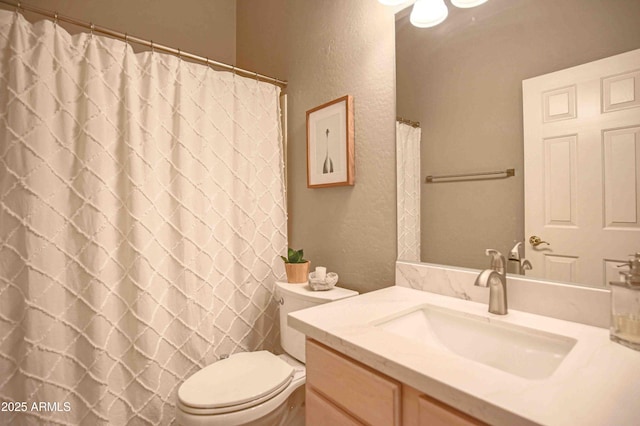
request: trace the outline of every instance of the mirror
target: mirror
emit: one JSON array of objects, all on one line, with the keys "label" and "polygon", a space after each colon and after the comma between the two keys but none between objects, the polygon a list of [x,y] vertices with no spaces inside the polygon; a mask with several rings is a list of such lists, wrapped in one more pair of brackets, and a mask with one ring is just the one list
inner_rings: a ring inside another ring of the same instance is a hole
[{"label": "mirror", "polygon": [[[483,5],[469,9],[459,9],[447,2],[450,16],[441,24],[432,28],[415,28],[409,22],[409,8],[396,14],[396,54],[397,116],[421,123],[422,134],[420,150],[420,261],[431,263],[485,269],[490,263],[484,252],[486,248],[495,248],[506,256],[517,242],[528,244],[529,235],[524,236],[524,173],[522,80],[640,48],[640,3],[636,0],[601,1],[567,0],[490,0]],[[515,176],[504,179],[425,184],[425,176],[480,172],[515,168]]]}]

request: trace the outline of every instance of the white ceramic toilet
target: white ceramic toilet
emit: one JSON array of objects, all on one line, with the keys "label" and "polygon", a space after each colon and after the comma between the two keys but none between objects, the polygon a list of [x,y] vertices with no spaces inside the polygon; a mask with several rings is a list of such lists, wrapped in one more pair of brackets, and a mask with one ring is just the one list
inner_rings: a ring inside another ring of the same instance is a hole
[{"label": "white ceramic toilet", "polygon": [[179,387],[176,420],[181,426],[289,425],[304,425],[304,386],[306,375],[304,364],[305,358],[305,335],[287,326],[287,313],[329,302],[357,295],[357,292],[336,287],[328,291],[311,291],[308,285],[277,282],[276,297],[280,304],[280,325],[281,345],[287,354],[275,355],[267,351],[246,352],[234,354],[227,358],[213,363],[192,375]]}]

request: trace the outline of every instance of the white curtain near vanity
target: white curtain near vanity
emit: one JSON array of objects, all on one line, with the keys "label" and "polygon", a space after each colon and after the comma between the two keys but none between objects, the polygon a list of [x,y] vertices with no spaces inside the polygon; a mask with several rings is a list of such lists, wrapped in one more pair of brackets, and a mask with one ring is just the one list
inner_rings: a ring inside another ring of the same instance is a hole
[{"label": "white curtain near vanity", "polygon": [[[244,350],[273,349],[278,334],[273,289],[287,239],[278,87],[155,52],[135,53],[127,43],[87,33],[72,36],[52,21],[29,23],[19,13],[0,11],[0,338],[0,400],[27,403],[25,413],[1,413],[1,424],[171,424],[175,413],[175,391],[186,377],[225,354]],[[33,403],[51,403],[46,410],[33,410]]]},{"label": "white curtain near vanity", "polygon": [[398,258],[411,261],[420,261],[420,150],[421,128],[397,121],[396,126],[396,152],[397,174],[397,232]]}]

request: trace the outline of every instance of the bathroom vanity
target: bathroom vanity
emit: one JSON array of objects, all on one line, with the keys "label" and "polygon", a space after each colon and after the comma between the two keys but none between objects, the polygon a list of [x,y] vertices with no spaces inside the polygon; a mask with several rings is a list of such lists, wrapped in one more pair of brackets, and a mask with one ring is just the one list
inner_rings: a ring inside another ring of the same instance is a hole
[{"label": "bathroom vanity", "polygon": [[460,426],[483,425],[484,423],[432,398],[413,388],[364,365],[311,339],[307,339],[307,373],[306,396],[307,426],[340,425],[361,425],[365,424],[397,426],[401,425],[412,426],[424,425],[437,426]]},{"label": "bathroom vanity", "polygon": [[[398,286],[394,286],[341,301],[291,313],[288,324],[307,335],[307,424],[355,424],[390,425],[450,424],[471,425],[488,423],[494,425],[615,425],[637,424],[640,408],[636,403],[640,390],[640,353],[610,341],[608,329],[527,313],[512,309],[504,316],[488,314],[486,304]],[[486,339],[479,343],[472,339]],[[427,420],[428,416],[441,420]]]}]

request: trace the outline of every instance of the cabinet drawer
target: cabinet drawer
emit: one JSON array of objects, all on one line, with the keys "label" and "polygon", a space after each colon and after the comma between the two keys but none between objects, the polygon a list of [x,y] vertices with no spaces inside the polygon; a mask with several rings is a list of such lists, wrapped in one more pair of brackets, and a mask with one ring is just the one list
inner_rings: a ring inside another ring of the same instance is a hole
[{"label": "cabinet drawer", "polygon": [[337,426],[362,426],[364,425],[315,392],[308,386],[306,392],[305,410],[306,420],[306,426],[324,426],[328,425]]},{"label": "cabinet drawer", "polygon": [[400,425],[400,410],[401,384],[312,340],[307,339],[306,350],[306,360],[307,384],[315,391],[319,393],[333,403],[365,423],[375,426],[385,426]]},{"label": "cabinet drawer", "polygon": [[423,426],[478,426],[486,424],[439,401],[425,395],[421,395],[418,399],[418,425]]}]

